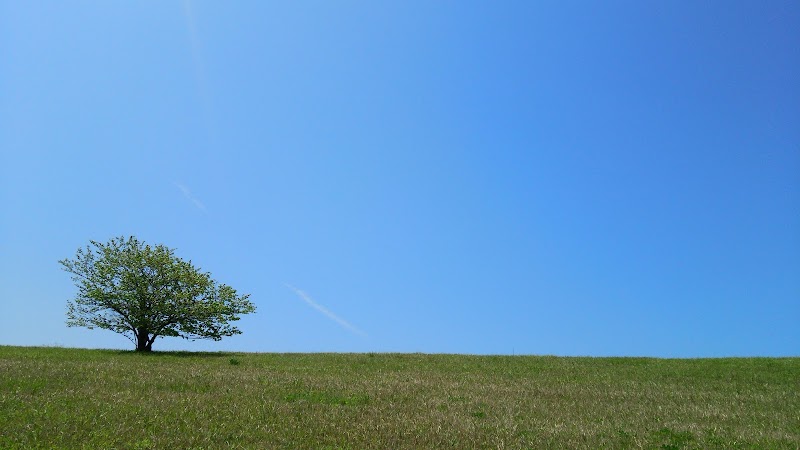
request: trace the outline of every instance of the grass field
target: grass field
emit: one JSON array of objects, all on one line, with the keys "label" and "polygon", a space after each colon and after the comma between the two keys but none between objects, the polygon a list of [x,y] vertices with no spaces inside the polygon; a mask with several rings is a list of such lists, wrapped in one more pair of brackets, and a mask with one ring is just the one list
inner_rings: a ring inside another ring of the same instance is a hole
[{"label": "grass field", "polygon": [[527,356],[480,356],[401,354],[275,354],[170,352],[147,354],[121,351],[10,347],[0,347],[0,448],[428,448],[800,448],[800,358],[743,358],[680,360],[633,358],[571,358]]}]

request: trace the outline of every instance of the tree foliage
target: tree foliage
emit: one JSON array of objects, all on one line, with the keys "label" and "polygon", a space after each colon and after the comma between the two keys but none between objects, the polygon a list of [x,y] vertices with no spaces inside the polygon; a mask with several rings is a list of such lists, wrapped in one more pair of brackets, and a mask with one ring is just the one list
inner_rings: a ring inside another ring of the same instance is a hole
[{"label": "tree foliage", "polygon": [[93,241],[85,248],[79,248],[75,258],[58,261],[71,274],[78,291],[76,297],[68,302],[67,325],[106,329],[125,335],[135,344],[137,351],[151,351],[155,338],[169,336],[190,339],[208,339],[217,340],[242,332],[230,323],[239,320],[239,315],[255,312],[255,307],[248,299],[249,295],[240,295],[230,286],[214,281],[209,273],[204,273],[190,263],[175,256],[174,250],[162,245],[150,246],[132,236],[112,238],[107,244]]}]

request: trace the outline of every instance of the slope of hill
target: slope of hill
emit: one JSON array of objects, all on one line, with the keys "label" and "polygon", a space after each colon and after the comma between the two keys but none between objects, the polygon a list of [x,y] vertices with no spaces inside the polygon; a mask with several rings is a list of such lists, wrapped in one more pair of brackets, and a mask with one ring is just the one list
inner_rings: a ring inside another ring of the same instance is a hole
[{"label": "slope of hill", "polygon": [[9,347],[0,348],[0,448],[472,448],[800,448],[800,358],[737,358],[681,360],[637,358],[570,358],[541,356],[480,356],[404,354],[270,354],[166,352],[146,355],[123,351]]}]

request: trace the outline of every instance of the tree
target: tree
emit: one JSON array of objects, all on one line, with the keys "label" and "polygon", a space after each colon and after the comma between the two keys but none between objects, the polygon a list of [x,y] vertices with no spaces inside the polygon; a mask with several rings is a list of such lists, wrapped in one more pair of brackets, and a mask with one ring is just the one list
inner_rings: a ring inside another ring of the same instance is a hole
[{"label": "tree", "polygon": [[190,339],[211,339],[217,341],[224,337],[242,333],[230,323],[239,320],[239,314],[255,313],[255,307],[248,299],[249,295],[238,296],[235,289],[212,280],[209,273],[203,273],[191,263],[176,257],[173,250],[163,245],[150,246],[132,236],[113,238],[107,243],[93,242],[85,248],[79,248],[74,258],[58,261],[71,276],[78,290],[76,297],[68,302],[67,325],[106,329],[125,335],[135,344],[137,351],[150,352],[155,338],[169,336]]}]

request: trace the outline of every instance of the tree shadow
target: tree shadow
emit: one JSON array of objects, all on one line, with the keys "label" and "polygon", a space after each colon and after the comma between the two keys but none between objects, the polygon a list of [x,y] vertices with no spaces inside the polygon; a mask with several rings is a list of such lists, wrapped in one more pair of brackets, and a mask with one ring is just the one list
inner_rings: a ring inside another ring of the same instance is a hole
[{"label": "tree shadow", "polygon": [[234,356],[237,353],[229,352],[219,352],[197,351],[162,351],[140,352],[133,350],[121,350],[116,353],[124,355],[137,355],[149,357],[168,357],[191,358],[217,358]]}]

